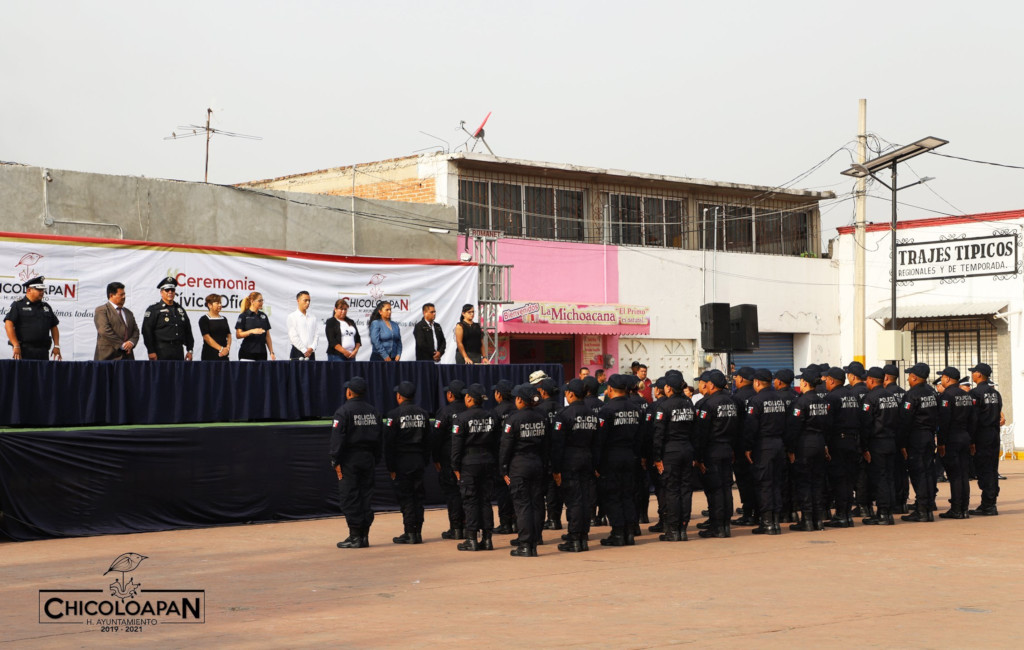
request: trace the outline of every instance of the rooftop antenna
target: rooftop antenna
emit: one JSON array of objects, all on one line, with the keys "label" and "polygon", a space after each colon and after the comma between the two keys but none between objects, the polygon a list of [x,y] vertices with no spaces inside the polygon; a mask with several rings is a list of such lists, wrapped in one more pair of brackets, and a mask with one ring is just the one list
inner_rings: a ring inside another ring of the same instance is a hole
[{"label": "rooftop antenna", "polygon": [[493,112],[489,112],[480,125],[475,131],[471,132],[465,129],[465,121],[460,121],[460,126],[464,132],[466,132],[474,142],[469,151],[474,151],[477,143],[481,141],[491,155],[495,155],[484,138],[485,135],[484,126]]},{"label": "rooftop antenna", "polygon": [[262,137],[226,131],[210,127],[213,109],[208,107],[207,112],[206,126],[192,124],[188,125],[180,125],[176,128],[182,130],[182,132],[173,131],[171,135],[164,138],[164,140],[175,140],[205,135],[206,139],[206,148],[204,172],[204,182],[208,182],[209,152],[210,139],[214,133],[231,137],[255,140],[262,140]]}]

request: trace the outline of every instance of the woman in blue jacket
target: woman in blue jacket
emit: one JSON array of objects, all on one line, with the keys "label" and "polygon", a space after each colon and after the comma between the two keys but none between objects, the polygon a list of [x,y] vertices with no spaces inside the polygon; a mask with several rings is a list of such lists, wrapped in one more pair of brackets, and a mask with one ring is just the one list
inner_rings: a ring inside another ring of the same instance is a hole
[{"label": "woman in blue jacket", "polygon": [[399,361],[402,350],[402,344],[400,328],[398,323],[391,320],[392,308],[390,302],[380,301],[377,305],[370,319],[369,327],[372,349],[370,361]]}]

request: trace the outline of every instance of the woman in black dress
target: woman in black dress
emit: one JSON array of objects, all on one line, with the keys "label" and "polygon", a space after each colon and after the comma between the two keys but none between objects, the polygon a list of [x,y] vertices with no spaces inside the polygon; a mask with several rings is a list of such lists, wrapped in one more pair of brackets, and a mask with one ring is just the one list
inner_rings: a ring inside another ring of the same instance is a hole
[{"label": "woman in black dress", "polygon": [[201,361],[228,361],[231,343],[230,327],[226,318],[220,315],[222,304],[222,297],[217,294],[211,294],[204,300],[209,313],[199,318],[199,328],[203,342],[201,354]]},{"label": "woman in black dress", "polygon": [[460,321],[455,327],[455,337],[457,345],[456,364],[474,364],[483,362],[482,353],[483,333],[479,324],[473,322],[475,311],[473,304],[465,304],[462,308],[462,315]]},{"label": "woman in black dress", "polygon": [[241,340],[238,356],[240,360],[251,360],[256,361],[267,360],[269,351],[269,360],[276,360],[270,333],[271,326],[268,317],[262,310],[264,301],[261,293],[253,292],[242,301],[241,307],[242,311],[236,323],[236,337]]}]

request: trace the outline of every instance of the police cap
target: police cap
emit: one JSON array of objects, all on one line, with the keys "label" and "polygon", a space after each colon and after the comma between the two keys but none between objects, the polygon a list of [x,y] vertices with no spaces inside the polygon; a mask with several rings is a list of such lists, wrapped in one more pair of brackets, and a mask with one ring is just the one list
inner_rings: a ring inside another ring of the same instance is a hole
[{"label": "police cap", "polygon": [[465,384],[462,380],[455,379],[451,380],[445,389],[446,393],[451,392],[458,399],[462,397],[465,389]]},{"label": "police cap", "polygon": [[846,376],[846,372],[842,368],[838,367],[831,367],[825,372],[825,376],[836,380],[840,382],[845,382]]},{"label": "police cap", "polygon": [[504,397],[511,396],[514,386],[508,379],[500,379],[492,388],[492,392],[496,392]]},{"label": "police cap", "polygon": [[738,376],[748,381],[753,379],[755,371],[753,367],[746,366],[741,367],[733,373],[733,376]]},{"label": "police cap", "polygon": [[157,288],[161,290],[168,289],[177,289],[177,282],[174,277],[168,276],[163,279],[158,283]]},{"label": "police cap", "polygon": [[521,398],[529,404],[532,405],[537,397],[536,389],[531,384],[520,384],[513,389],[512,394],[514,397]]},{"label": "police cap", "polygon": [[930,374],[930,368],[927,364],[923,363],[917,363],[906,371],[908,374],[912,374],[922,379],[922,380],[926,380]]},{"label": "police cap", "polygon": [[707,380],[715,386],[719,388],[724,388],[727,383],[727,377],[718,369],[709,371]]},{"label": "police cap", "polygon": [[899,370],[897,366],[893,364],[885,364],[882,369],[885,375],[896,377],[900,376],[899,375]]},{"label": "police cap", "polygon": [[794,374],[792,370],[787,368],[788,369],[780,369],[775,373],[774,378],[775,379],[786,385],[791,385],[794,379]]},{"label": "police cap", "polygon": [[866,377],[875,379],[880,380],[884,379],[885,373],[883,368],[876,367],[872,367],[866,371]]},{"label": "police cap", "polygon": [[394,387],[394,392],[402,396],[403,397],[411,399],[415,396],[416,386],[410,381],[403,381]]},{"label": "police cap", "polygon": [[343,388],[350,390],[359,395],[364,395],[367,391],[367,383],[365,379],[359,376],[353,376],[344,384]]},{"label": "police cap", "polygon": [[565,388],[565,392],[570,392],[578,398],[582,398],[586,392],[585,381],[575,378],[568,382]]},{"label": "police cap", "polygon": [[983,363],[978,363],[975,367],[969,368],[969,372],[977,372],[981,374],[986,377],[990,377],[992,373],[992,370],[989,364]]},{"label": "police cap", "polygon": [[26,281],[23,285],[25,289],[36,289],[45,290],[45,276],[39,276]]},{"label": "police cap", "polygon": [[481,384],[475,383],[468,386],[463,393],[478,402],[486,401],[487,397],[487,393],[486,388]]},{"label": "police cap", "polygon": [[960,371],[956,367],[948,366],[939,373],[940,377],[943,376],[949,377],[955,381],[959,381],[961,377]]}]

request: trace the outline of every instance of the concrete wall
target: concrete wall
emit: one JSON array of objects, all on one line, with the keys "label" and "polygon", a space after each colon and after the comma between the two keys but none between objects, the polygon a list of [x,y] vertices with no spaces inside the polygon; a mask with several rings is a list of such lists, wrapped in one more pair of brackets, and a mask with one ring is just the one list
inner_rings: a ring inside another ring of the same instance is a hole
[{"label": "concrete wall", "polygon": [[[106,175],[5,164],[0,166],[0,230],[9,232],[113,238],[205,245],[267,248],[346,255],[456,259],[456,209],[439,205],[355,199],[355,243],[353,248],[351,198],[251,189],[140,177]],[[451,230],[449,234],[429,233],[429,227]],[[94,225],[62,223],[67,221],[88,222]],[[44,172],[52,179],[44,186]],[[46,226],[47,216],[56,222]]]}]

